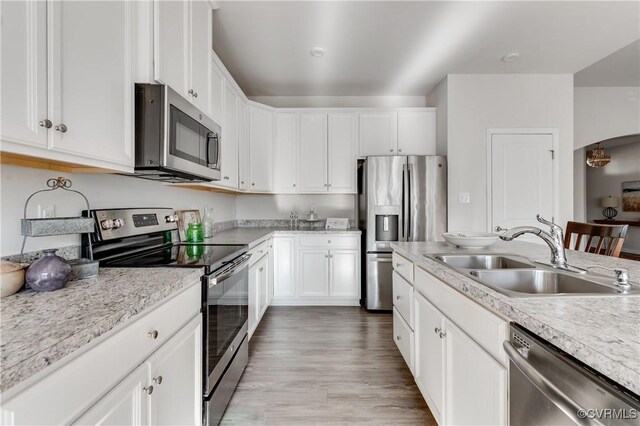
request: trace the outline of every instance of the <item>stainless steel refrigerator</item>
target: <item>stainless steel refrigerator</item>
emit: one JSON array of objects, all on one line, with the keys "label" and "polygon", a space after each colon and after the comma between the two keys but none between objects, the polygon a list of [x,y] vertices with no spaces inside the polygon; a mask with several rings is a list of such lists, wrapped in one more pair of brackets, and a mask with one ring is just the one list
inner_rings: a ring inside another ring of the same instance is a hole
[{"label": "stainless steel refrigerator", "polygon": [[366,158],[358,167],[358,221],[362,234],[363,272],[361,304],[369,310],[389,310],[393,309],[392,294],[392,250],[389,243],[396,241],[442,241],[442,233],[446,231],[447,180],[446,157],[440,156],[378,156]]}]

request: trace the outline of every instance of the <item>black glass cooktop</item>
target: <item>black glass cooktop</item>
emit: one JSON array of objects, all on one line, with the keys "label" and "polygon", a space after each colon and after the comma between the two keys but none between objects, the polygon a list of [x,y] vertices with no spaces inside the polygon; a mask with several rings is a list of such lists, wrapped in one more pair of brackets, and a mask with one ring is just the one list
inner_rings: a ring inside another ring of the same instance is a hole
[{"label": "black glass cooktop", "polygon": [[113,267],[156,267],[160,266],[175,267],[205,267],[210,270],[214,270],[225,263],[234,259],[246,251],[246,246],[240,245],[215,245],[193,244],[184,244],[176,245],[174,244],[151,250],[116,258],[106,259],[100,261],[100,266]]}]

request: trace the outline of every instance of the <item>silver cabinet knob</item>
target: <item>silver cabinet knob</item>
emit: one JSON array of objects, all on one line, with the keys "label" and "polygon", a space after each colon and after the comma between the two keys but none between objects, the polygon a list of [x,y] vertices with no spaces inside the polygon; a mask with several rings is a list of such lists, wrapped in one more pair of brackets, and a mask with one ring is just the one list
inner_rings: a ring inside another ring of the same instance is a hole
[{"label": "silver cabinet knob", "polygon": [[148,337],[155,340],[158,336],[158,331],[156,330],[154,330],[148,333]]},{"label": "silver cabinet knob", "polygon": [[400,300],[401,298],[401,296],[397,295],[396,298],[396,300]]},{"label": "silver cabinet knob", "polygon": [[326,253],[325,258],[329,258],[329,255],[327,254]]},{"label": "silver cabinet knob", "polygon": [[193,96],[195,92],[194,91],[193,89],[189,89],[188,91],[188,95],[189,94]]},{"label": "silver cabinet knob", "polygon": [[295,187],[296,187],[296,186],[295,182],[292,186]]},{"label": "silver cabinet knob", "polygon": [[402,149],[398,149],[399,154],[401,151],[402,153]]},{"label": "silver cabinet knob", "polygon": [[160,376],[158,376],[154,378],[153,377],[153,382],[154,382],[159,385],[162,383],[163,379],[163,377],[159,375]]},{"label": "silver cabinet knob", "polygon": [[330,240],[328,240],[328,242],[330,245],[332,241]]},{"label": "silver cabinet knob", "polygon": [[64,124],[59,124],[61,125],[56,125],[54,129],[62,133],[66,133],[68,129],[66,125]]},{"label": "silver cabinet knob", "polygon": [[396,268],[398,268],[402,266],[402,264],[400,263],[396,263]]},{"label": "silver cabinet knob", "polygon": [[242,181],[239,183],[244,184],[245,184],[245,181]]},{"label": "silver cabinet knob", "polygon": [[259,269],[259,272],[263,272],[264,270],[263,266],[262,268],[261,266]]},{"label": "silver cabinet knob", "polygon": [[228,180],[229,180],[229,176],[224,176],[223,179]]},{"label": "silver cabinet knob", "polygon": [[396,336],[396,338],[399,342],[401,340],[401,336]]},{"label": "silver cabinet knob", "polygon": [[255,186],[255,182],[252,182],[251,185],[254,186]]},{"label": "silver cabinet knob", "polygon": [[390,149],[390,152],[394,152],[394,149]]},{"label": "silver cabinet knob", "polygon": [[48,119],[44,119],[39,122],[39,126],[42,127],[46,128],[48,129],[52,127],[52,122]]},{"label": "silver cabinet knob", "polygon": [[331,187],[333,185],[331,184],[327,184],[327,187]]},{"label": "silver cabinet knob", "polygon": [[154,389],[153,386],[150,385],[143,388],[143,390],[147,395],[151,395],[152,394]]},{"label": "silver cabinet knob", "polygon": [[439,334],[441,332],[441,328],[437,327],[434,329],[435,334]]},{"label": "silver cabinet knob", "polygon": [[193,95],[196,99],[198,97],[198,93],[196,92],[194,92]]},{"label": "silver cabinet knob", "polygon": [[438,334],[438,335],[441,339],[446,337],[446,331],[440,331]]}]

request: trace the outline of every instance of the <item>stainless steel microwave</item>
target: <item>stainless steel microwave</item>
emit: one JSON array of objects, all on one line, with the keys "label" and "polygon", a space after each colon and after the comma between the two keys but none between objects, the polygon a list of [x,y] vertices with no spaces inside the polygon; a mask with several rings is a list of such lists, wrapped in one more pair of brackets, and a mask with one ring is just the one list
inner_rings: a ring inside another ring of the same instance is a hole
[{"label": "stainless steel microwave", "polygon": [[138,177],[166,182],[192,182],[220,180],[221,127],[167,85],[155,84],[135,84],[135,175]]}]

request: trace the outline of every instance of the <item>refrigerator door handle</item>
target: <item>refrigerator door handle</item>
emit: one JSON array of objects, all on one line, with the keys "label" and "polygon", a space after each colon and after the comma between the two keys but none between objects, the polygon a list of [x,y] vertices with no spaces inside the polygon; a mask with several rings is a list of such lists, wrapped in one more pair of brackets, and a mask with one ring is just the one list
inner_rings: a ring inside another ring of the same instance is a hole
[{"label": "refrigerator door handle", "polygon": [[406,188],[404,196],[405,212],[405,228],[406,230],[405,235],[406,241],[411,241],[412,219],[411,209],[412,207],[411,203],[412,201],[412,173],[413,169],[411,163],[406,163]]},{"label": "refrigerator door handle", "polygon": [[403,185],[402,219],[402,241],[408,241],[409,223],[409,189],[410,185],[409,180],[409,175],[408,164],[403,164],[403,175],[402,179]]}]

